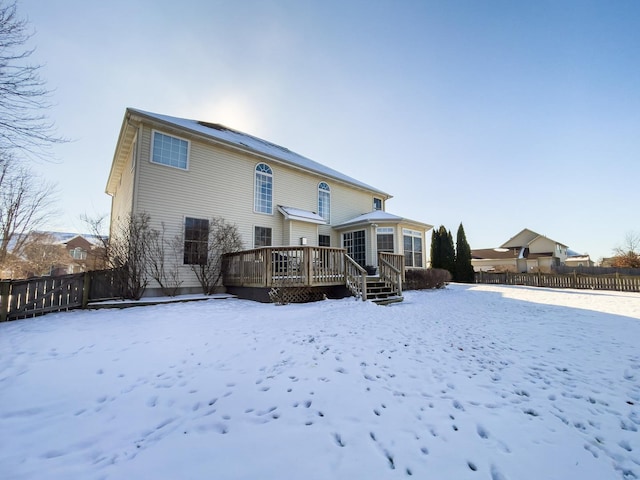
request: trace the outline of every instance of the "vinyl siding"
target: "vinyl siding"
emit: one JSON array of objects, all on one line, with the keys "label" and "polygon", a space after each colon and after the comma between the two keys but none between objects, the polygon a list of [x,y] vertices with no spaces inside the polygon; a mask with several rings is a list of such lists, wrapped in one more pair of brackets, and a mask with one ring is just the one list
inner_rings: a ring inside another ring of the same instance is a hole
[{"label": "vinyl siding", "polygon": [[[294,221],[285,232],[286,223],[281,213],[277,212],[277,204],[317,212],[318,193],[317,184],[323,180],[331,186],[331,224],[335,225],[372,210],[374,193],[362,190],[247,153],[216,145],[212,145],[179,133],[174,135],[190,141],[188,170],[150,163],[152,127],[144,126],[139,135],[135,213],[147,212],[150,216],[153,226],[157,228],[164,224],[167,237],[183,236],[184,217],[207,218],[218,216],[237,225],[246,249],[253,247],[254,226],[271,227],[274,245],[287,244],[298,245],[300,237],[307,237],[309,245],[317,245],[319,233],[330,234],[332,246],[340,246],[340,236],[328,226]],[[254,182],[256,165],[262,162],[268,164],[273,172],[273,215],[254,213]],[[197,282],[189,267],[184,265],[185,280],[184,287],[198,286]],[[133,188],[131,183],[121,202],[131,204]],[[155,128],[159,131],[172,136],[172,132]],[[115,196],[120,203],[120,190]]]}]

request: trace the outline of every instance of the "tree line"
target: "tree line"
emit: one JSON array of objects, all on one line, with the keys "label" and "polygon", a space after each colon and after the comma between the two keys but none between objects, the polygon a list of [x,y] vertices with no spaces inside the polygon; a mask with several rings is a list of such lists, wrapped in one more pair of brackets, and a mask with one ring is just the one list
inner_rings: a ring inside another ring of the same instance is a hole
[{"label": "tree line", "polygon": [[457,230],[456,245],[455,249],[451,231],[447,230],[445,226],[441,225],[438,229],[434,229],[432,233],[431,248],[431,267],[435,269],[444,269],[451,273],[453,281],[464,283],[474,283],[474,270],[471,261],[471,250],[467,240],[463,225],[461,222]]}]

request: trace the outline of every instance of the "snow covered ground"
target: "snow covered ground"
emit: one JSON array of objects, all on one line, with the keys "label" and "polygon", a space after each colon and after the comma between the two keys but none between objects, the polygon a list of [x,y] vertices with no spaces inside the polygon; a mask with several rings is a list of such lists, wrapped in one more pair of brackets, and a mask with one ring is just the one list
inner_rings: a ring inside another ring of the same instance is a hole
[{"label": "snow covered ground", "polygon": [[385,307],[348,299],[300,305],[276,306],[231,299],[130,308],[125,310],[77,311],[0,324],[0,479],[388,479],[394,478],[520,480],[524,479],[640,479],[640,294],[517,287],[452,285],[441,291],[406,292],[406,302]]}]

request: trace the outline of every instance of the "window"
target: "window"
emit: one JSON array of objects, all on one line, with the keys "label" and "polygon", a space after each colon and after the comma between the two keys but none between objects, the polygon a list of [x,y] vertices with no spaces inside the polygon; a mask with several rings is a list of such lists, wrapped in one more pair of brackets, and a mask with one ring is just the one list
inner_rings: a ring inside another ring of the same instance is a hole
[{"label": "window", "polygon": [[330,235],[319,235],[318,238],[318,245],[322,247],[330,247],[330,239],[331,239]]},{"label": "window", "polygon": [[344,247],[347,251],[347,253],[355,262],[364,267],[366,260],[365,233],[364,229],[359,231],[350,232],[343,234],[343,239]]},{"label": "window", "polygon": [[318,214],[324,219],[328,222],[330,222],[330,188],[328,184],[324,182],[320,182],[318,186]]},{"label": "window", "polygon": [[78,260],[86,260],[87,256],[87,251],[86,251],[80,247],[77,247],[69,251],[70,254],[73,259]]},{"label": "window", "polygon": [[185,220],[184,247],[184,264],[195,264],[202,265],[207,262],[208,252],[209,220],[205,219],[200,219],[187,217]]},{"label": "window", "polygon": [[268,227],[262,227],[256,226],[254,233],[254,246],[255,248],[267,246],[272,246],[272,229]]},{"label": "window", "polygon": [[273,212],[273,174],[271,168],[262,162],[255,167],[255,181],[254,204],[254,211],[259,213],[272,214]]},{"label": "window", "polygon": [[420,231],[411,230],[407,229],[403,229],[404,250],[405,262],[405,266],[414,267],[422,267],[422,235]]},{"label": "window", "polygon": [[182,169],[187,170],[188,149],[189,143],[185,140],[155,131],[153,132],[152,153],[152,162],[155,163]]},{"label": "window", "polygon": [[394,227],[379,227],[376,229],[377,237],[377,252],[383,252],[394,253]]},{"label": "window", "polygon": [[374,198],[373,201],[373,206],[374,210],[382,210],[382,199],[378,198]]}]

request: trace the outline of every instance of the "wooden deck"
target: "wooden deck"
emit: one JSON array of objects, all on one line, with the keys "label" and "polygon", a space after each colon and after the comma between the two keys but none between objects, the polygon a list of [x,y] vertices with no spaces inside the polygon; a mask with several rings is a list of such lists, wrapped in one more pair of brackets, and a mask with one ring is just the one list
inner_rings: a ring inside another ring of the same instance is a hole
[{"label": "wooden deck", "polygon": [[[369,293],[367,271],[348,256],[345,249],[327,247],[305,246],[289,246],[285,247],[264,247],[225,255],[223,266],[223,284],[227,287],[262,288],[308,288],[340,286],[347,287],[353,295],[364,300],[370,299],[375,300]],[[401,298],[404,275],[404,263],[402,254],[380,253],[378,258],[379,268],[379,279],[388,290],[388,296]]]},{"label": "wooden deck", "polygon": [[224,286],[253,287],[279,287],[283,286],[292,287],[307,287],[341,285],[345,285],[345,250],[328,247],[296,246],[289,247],[264,247],[235,253],[227,254],[224,259],[223,282]]}]

